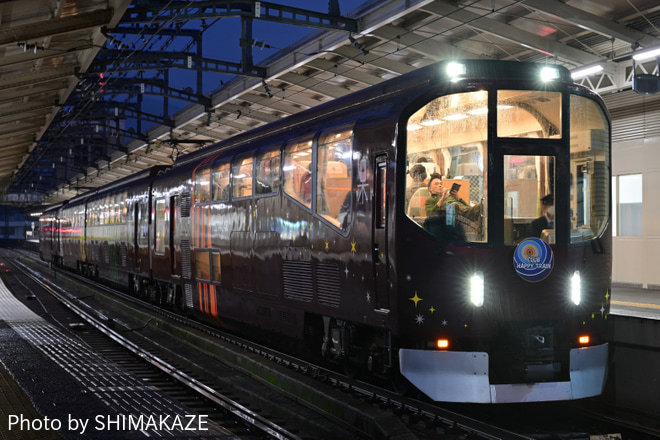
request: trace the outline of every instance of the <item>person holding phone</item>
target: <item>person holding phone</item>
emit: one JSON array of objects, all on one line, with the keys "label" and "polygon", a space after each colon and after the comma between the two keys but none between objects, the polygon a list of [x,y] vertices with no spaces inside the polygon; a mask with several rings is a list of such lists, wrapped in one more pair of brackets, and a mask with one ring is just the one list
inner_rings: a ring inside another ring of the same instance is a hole
[{"label": "person holding phone", "polygon": [[471,206],[461,198],[458,194],[460,187],[456,182],[451,189],[444,188],[442,181],[442,176],[438,173],[432,173],[428,185],[428,189],[431,195],[426,199],[425,206],[427,215],[437,214],[442,212],[446,212],[448,204],[454,205],[454,208],[463,216],[472,221],[476,221],[480,218],[481,212],[481,204]]}]

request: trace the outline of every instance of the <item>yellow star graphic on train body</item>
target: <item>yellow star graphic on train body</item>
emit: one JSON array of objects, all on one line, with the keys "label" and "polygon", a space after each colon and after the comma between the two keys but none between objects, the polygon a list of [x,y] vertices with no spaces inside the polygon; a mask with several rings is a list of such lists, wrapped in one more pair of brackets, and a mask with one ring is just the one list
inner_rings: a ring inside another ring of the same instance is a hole
[{"label": "yellow star graphic on train body", "polygon": [[432,306],[431,307],[429,310],[431,313],[432,314],[434,313],[436,309]]},{"label": "yellow star graphic on train body", "polygon": [[325,250],[328,251],[329,251],[329,243],[326,239],[325,244]]},{"label": "yellow star graphic on train body", "polygon": [[606,303],[609,302],[610,295],[609,293],[609,289],[606,293],[605,297],[606,301]]},{"label": "yellow star graphic on train body", "polygon": [[422,298],[418,297],[417,293],[415,290],[415,295],[409,299],[414,302],[416,308],[419,301],[423,300]]},{"label": "yellow star graphic on train body", "polygon": [[357,246],[357,242],[354,240],[352,240],[351,245],[351,252],[354,256],[357,252],[356,247]]}]

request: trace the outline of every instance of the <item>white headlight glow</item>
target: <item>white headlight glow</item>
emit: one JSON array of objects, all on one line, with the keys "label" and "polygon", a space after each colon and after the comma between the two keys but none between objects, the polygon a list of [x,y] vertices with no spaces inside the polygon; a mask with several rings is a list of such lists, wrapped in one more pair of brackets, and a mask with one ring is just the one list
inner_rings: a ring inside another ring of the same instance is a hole
[{"label": "white headlight glow", "polygon": [[546,82],[549,81],[560,78],[559,77],[559,72],[556,68],[550,67],[543,67],[541,70],[541,77],[542,81]]},{"label": "white headlight glow", "polygon": [[575,271],[571,279],[571,300],[575,305],[579,305],[581,300],[581,279],[579,271]]},{"label": "white headlight glow", "polygon": [[473,304],[478,307],[483,306],[484,302],[484,278],[482,272],[477,272],[470,278],[470,299]]}]

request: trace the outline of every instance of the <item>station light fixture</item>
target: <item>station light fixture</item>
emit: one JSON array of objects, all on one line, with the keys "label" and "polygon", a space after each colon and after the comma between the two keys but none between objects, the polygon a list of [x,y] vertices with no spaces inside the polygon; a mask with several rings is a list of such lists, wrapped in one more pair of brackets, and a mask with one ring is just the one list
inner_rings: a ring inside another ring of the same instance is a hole
[{"label": "station light fixture", "polygon": [[640,52],[632,56],[635,61],[643,61],[660,56],[660,48],[654,48],[644,51]]},{"label": "station light fixture", "polygon": [[594,65],[588,66],[575,70],[571,72],[571,76],[573,80],[576,80],[599,73],[604,70],[603,64],[596,64]]}]

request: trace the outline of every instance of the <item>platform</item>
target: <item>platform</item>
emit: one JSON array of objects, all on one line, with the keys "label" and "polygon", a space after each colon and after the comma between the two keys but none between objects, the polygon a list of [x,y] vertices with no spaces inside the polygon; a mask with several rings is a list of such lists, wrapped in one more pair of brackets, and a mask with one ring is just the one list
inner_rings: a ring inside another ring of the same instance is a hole
[{"label": "platform", "polygon": [[[0,352],[2,389],[0,404],[3,414],[0,423],[0,436],[4,439],[50,438],[101,439],[133,439],[149,437],[234,439],[234,435],[152,388],[144,384],[136,377],[102,356],[95,353],[83,342],[52,325],[28,309],[0,282]],[[132,421],[141,416],[155,420],[169,416],[169,420],[179,417],[183,420],[207,420],[197,426],[202,429],[164,431],[143,423],[144,430],[134,430],[127,422],[130,416]]]},{"label": "platform", "polygon": [[615,315],[636,317],[650,319],[660,319],[660,290],[650,289],[645,289],[640,287],[620,286],[616,285],[612,287],[610,314]]}]

